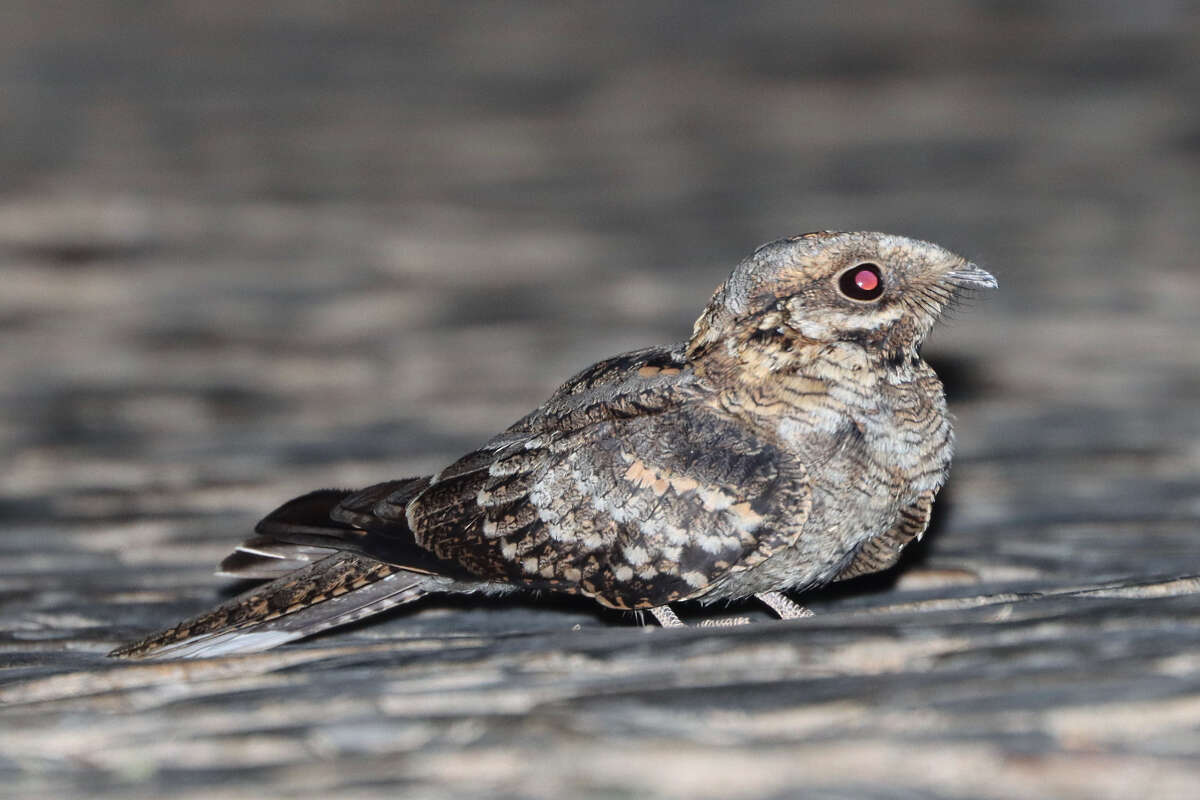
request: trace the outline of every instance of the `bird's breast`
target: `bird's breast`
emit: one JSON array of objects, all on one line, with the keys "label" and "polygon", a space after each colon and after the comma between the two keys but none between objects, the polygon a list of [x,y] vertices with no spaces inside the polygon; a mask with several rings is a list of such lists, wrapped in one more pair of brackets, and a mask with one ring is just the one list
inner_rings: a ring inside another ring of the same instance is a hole
[{"label": "bird's breast", "polygon": [[781,446],[806,464],[813,488],[813,509],[803,537],[813,536],[816,541],[800,542],[804,560],[825,561],[892,526],[902,508],[912,503],[924,491],[938,489],[946,478],[952,447],[952,435],[941,386],[931,371],[921,371],[898,376],[852,372],[787,381],[789,402],[774,424]]}]

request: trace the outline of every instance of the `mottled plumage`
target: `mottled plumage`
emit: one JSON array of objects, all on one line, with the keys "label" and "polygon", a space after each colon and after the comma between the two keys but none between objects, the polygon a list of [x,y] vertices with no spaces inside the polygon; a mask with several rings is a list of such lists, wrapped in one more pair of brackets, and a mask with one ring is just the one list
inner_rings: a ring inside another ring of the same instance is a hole
[{"label": "mottled plumage", "polygon": [[650,348],[604,360],[568,380],[547,402],[484,445],[432,476],[382,483],[358,492],[323,490],[295,499],[262,520],[252,537],[222,563],[224,574],[273,580],[199,617],[118,650],[113,654],[197,656],[264,649],[434,593],[539,590],[584,595],[610,608],[650,610],[665,625],[679,622],[667,604],[685,600],[708,602],[757,596],[784,617],[808,613],[781,594],[887,568],[927,525],[934,496],[946,478],[953,436],[939,379],[919,355],[919,347],[946,306],[965,290],[996,286],[991,275],[934,244],[884,234],[820,232],[769,242],[737,266],[701,315],[688,342]]}]

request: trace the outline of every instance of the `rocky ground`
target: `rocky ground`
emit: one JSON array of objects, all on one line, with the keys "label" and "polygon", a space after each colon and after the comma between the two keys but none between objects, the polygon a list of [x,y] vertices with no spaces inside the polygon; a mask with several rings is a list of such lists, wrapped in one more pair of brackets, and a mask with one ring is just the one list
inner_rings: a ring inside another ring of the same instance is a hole
[{"label": "rocky ground", "polygon": [[[1194,6],[1166,1],[1079,10],[1073,3],[753,4],[407,4],[402,12],[364,3],[10,4],[0,34],[0,728],[0,793],[18,797],[413,797],[882,798],[1193,797],[1200,774],[1200,234],[1200,40]],[[817,228],[886,230],[941,241],[996,272],[1002,289],[957,312],[926,350],[945,378],[958,420],[960,451],[932,533],[896,572],[807,598],[819,616],[782,624],[749,609],[680,610],[694,622],[738,612],[762,624],[663,631],[573,602],[441,600],[268,654],[184,663],[113,663],[103,655],[117,643],[207,607],[233,590],[210,570],[266,510],[309,487],[354,485],[431,470],[520,416],[576,369],[619,350],[681,338],[728,268],[760,241]]]}]

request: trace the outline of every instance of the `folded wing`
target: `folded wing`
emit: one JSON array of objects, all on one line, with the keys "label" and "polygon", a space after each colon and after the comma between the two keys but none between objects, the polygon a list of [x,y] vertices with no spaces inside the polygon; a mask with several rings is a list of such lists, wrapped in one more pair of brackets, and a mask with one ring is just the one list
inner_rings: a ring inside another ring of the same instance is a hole
[{"label": "folded wing", "polygon": [[437,476],[408,506],[407,517],[418,545],[484,579],[586,595],[614,608],[647,608],[697,596],[729,574],[754,566],[797,538],[812,502],[804,466],[689,394],[658,390],[651,393],[623,392],[607,400],[570,408],[541,427],[494,448],[473,452]]}]

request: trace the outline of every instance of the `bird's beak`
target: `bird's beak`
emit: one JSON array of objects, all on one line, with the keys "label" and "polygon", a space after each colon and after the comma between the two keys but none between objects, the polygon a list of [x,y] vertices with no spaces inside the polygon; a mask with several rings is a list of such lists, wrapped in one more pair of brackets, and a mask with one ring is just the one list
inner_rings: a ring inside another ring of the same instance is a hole
[{"label": "bird's beak", "polygon": [[945,273],[943,280],[957,287],[968,289],[993,289],[998,287],[998,282],[993,275],[970,262]]}]

